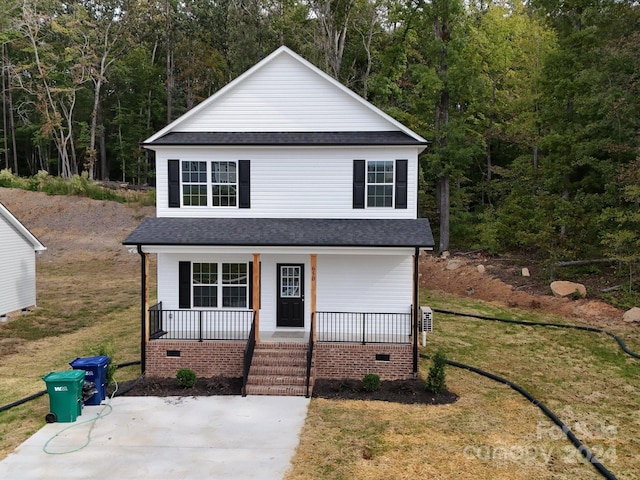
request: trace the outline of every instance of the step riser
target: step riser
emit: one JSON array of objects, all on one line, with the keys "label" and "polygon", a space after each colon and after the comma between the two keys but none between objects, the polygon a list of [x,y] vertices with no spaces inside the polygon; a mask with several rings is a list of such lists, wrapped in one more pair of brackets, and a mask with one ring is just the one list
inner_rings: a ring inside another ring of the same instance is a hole
[{"label": "step riser", "polygon": [[[307,345],[295,343],[290,344],[284,343],[268,343],[256,345],[250,370],[250,374],[247,380],[246,391],[247,395],[268,395],[301,396],[306,395]],[[312,374],[310,381],[312,384],[313,378]]]},{"label": "step riser", "polygon": [[302,376],[306,377],[306,367],[284,366],[256,365],[252,365],[250,371],[251,374],[262,375],[285,376],[297,377]]},{"label": "step riser", "polygon": [[248,385],[278,386],[282,385],[297,386],[302,386],[306,385],[306,377],[293,377],[285,376],[287,377],[275,376],[250,375],[248,379]]},{"label": "step riser", "polygon": [[[246,389],[247,395],[266,395],[289,396],[306,396],[306,386],[269,386],[247,385]],[[311,393],[311,386],[310,388],[310,395]]]}]

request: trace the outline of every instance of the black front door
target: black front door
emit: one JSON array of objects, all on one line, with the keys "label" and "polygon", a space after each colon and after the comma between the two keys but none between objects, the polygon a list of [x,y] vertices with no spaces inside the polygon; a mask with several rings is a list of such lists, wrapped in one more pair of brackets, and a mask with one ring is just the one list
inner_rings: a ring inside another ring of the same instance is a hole
[{"label": "black front door", "polygon": [[277,327],[304,327],[304,264],[277,264],[277,287],[278,291],[277,314]]}]

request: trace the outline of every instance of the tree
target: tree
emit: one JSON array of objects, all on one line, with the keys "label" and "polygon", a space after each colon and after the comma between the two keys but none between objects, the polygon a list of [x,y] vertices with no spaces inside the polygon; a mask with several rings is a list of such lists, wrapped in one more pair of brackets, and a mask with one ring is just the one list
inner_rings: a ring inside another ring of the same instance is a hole
[{"label": "tree", "polygon": [[51,138],[57,149],[59,160],[58,172],[66,178],[78,173],[78,169],[74,138],[73,122],[78,93],[88,79],[85,48],[88,42],[85,32],[78,28],[78,12],[70,5],[51,2],[37,4],[35,0],[24,0],[22,17],[18,28],[27,41],[31,51],[31,61],[21,66],[22,75],[18,77],[21,87],[35,99],[36,108],[43,118],[40,130],[45,138]]}]

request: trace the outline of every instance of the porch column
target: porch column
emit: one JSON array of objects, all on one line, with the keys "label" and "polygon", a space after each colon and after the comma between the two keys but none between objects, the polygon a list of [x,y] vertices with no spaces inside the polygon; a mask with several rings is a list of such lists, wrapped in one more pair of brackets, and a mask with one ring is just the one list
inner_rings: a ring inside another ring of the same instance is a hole
[{"label": "porch column", "polygon": [[260,253],[253,253],[253,274],[252,283],[253,287],[252,290],[253,294],[252,299],[252,303],[255,321],[255,332],[256,342],[259,342],[259,329],[260,295]]},{"label": "porch column", "polygon": [[418,247],[416,247],[413,259],[414,260],[413,273],[413,294],[412,317],[413,323],[412,327],[413,335],[413,376],[417,378],[418,372],[418,356],[419,352],[418,347],[418,337],[419,291],[419,259],[420,251]]},{"label": "porch column", "polygon": [[137,245],[137,250],[141,258],[141,374],[144,374],[146,370],[146,347],[149,340],[149,287],[148,282],[149,270],[148,253],[143,252],[141,245]]},{"label": "porch column", "polygon": [[[316,287],[317,265],[317,254],[310,254],[311,277],[310,294],[310,309],[311,317],[315,322],[316,304]],[[316,343],[317,337],[317,328],[314,328],[313,336],[312,341]]]}]

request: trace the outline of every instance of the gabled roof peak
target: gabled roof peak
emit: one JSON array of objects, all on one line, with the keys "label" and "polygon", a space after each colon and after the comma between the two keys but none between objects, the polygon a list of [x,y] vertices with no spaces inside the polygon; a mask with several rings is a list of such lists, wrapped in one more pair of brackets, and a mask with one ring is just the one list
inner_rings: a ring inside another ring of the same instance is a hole
[{"label": "gabled roof peak", "polygon": [[23,236],[33,247],[35,251],[43,251],[47,249],[24,225],[0,202],[0,216],[5,218],[7,222],[15,228],[17,232]]},{"label": "gabled roof peak", "polygon": [[[425,139],[397,121],[285,46],[281,46],[259,62],[195,107],[147,139],[142,144],[152,144],[168,133],[181,132],[308,131],[400,131],[421,145],[427,143]],[[339,129],[334,127],[337,122],[342,122]]]}]

